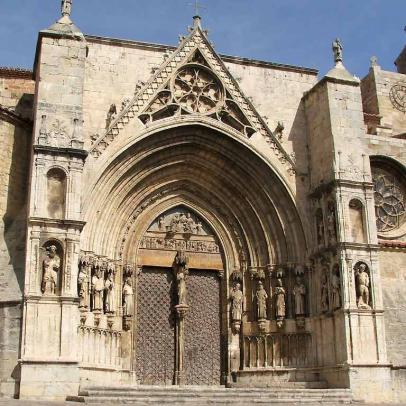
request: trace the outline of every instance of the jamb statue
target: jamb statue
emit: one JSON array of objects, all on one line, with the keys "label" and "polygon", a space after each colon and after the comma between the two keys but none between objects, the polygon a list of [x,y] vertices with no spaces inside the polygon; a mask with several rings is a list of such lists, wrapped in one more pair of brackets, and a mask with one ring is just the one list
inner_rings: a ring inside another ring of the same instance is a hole
[{"label": "jamb statue", "polygon": [[296,279],[296,283],[293,289],[293,293],[295,306],[295,315],[298,316],[303,316],[305,313],[305,302],[306,288],[302,281],[299,275]]},{"label": "jamb statue", "polygon": [[365,309],[370,309],[369,301],[370,297],[370,292],[369,288],[370,284],[370,280],[366,264],[360,263],[358,266],[358,271],[356,275],[357,297],[357,304],[358,308]]},{"label": "jamb statue", "polygon": [[267,302],[268,296],[264,288],[262,281],[258,281],[257,289],[256,293],[257,309],[257,315],[258,321],[265,320],[267,319]]}]

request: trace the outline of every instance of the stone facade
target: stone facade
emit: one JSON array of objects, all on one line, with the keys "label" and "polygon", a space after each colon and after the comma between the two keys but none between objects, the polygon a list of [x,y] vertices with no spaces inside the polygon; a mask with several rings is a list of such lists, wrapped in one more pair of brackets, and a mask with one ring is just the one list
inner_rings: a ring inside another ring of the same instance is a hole
[{"label": "stone facade", "polygon": [[355,399],[395,402],[405,400],[404,389],[406,351],[402,336],[406,314],[404,294],[406,235],[405,77],[403,72],[383,72],[373,58],[369,74],[361,81],[345,70],[340,40],[333,41],[334,68],[318,81],[316,70],[219,55],[214,51],[197,15],[187,37],[181,37],[178,48],[83,35],[70,19],[71,1],[64,0],[61,20],[40,33],[33,73],[1,69],[0,132],[5,141],[0,166],[3,190],[0,201],[4,224],[0,234],[0,323],[0,394],[25,398],[64,399],[88,385],[190,384],[247,387],[271,387],[277,385],[350,389]]}]

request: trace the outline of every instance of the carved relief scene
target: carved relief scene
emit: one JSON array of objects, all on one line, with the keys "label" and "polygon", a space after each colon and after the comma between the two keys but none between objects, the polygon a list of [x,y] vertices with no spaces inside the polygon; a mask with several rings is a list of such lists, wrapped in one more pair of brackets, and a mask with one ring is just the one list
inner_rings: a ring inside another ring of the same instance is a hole
[{"label": "carved relief scene", "polygon": [[223,270],[220,245],[208,224],[204,221],[195,213],[185,207],[177,207],[162,214],[152,223],[142,238],[139,245],[139,260],[143,265],[168,266],[173,260],[174,251],[182,250],[188,253],[191,267]]}]

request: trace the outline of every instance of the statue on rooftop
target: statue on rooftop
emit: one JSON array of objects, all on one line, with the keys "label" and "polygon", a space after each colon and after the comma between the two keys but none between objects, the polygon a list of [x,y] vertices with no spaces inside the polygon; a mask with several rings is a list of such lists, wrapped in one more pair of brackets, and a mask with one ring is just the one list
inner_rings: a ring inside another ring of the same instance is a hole
[{"label": "statue on rooftop", "polygon": [[338,38],[337,38],[333,41],[332,46],[332,47],[334,55],[334,60],[336,64],[343,61],[343,45],[340,39]]},{"label": "statue on rooftop", "polygon": [[71,15],[72,7],[72,1],[74,0],[62,0],[61,3],[61,10],[62,16],[69,16]]}]

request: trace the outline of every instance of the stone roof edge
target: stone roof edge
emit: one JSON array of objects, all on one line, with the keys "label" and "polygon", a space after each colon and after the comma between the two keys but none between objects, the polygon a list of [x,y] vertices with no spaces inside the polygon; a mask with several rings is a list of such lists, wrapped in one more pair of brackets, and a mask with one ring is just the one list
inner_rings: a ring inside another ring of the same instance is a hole
[{"label": "stone roof edge", "polygon": [[28,69],[16,67],[4,67],[0,66],[0,77],[3,78],[17,78],[33,80],[33,71]]},{"label": "stone roof edge", "polygon": [[[317,69],[278,63],[235,56],[222,54],[218,54],[223,61],[227,62],[243,64],[250,64],[255,66],[285,70],[312,75],[318,75],[319,71]],[[119,46],[129,46],[147,49],[155,49],[163,52],[167,50],[175,51],[178,47],[176,46],[147,42],[113,38],[85,34],[85,39],[89,42],[102,43]]]}]

